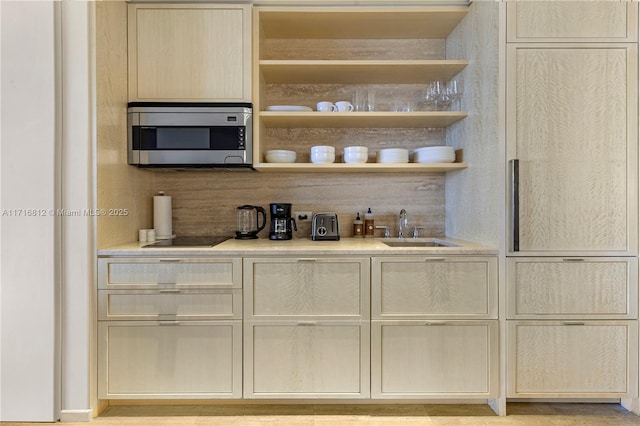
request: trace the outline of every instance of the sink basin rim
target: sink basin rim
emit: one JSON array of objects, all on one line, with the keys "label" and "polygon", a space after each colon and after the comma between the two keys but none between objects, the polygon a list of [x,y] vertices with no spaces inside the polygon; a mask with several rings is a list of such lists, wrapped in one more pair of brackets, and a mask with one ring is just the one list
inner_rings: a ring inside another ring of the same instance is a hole
[{"label": "sink basin rim", "polygon": [[438,248],[457,247],[461,247],[461,245],[436,238],[397,238],[388,238],[378,240],[389,247],[398,248]]}]

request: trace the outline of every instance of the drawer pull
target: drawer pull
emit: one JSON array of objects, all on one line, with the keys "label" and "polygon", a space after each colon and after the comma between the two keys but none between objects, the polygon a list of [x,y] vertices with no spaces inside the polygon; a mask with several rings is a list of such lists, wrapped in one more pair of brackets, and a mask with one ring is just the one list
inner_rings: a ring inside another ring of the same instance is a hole
[{"label": "drawer pull", "polygon": [[159,324],[161,326],[175,326],[179,325],[179,321],[160,321]]},{"label": "drawer pull", "polygon": [[430,326],[445,326],[446,324],[446,322],[427,322],[423,325]]},{"label": "drawer pull", "polygon": [[582,262],[586,259],[580,258],[563,258],[562,260],[565,262]]},{"label": "drawer pull", "polygon": [[562,323],[564,324],[562,325],[571,326],[578,326],[585,325],[585,323],[584,322],[576,321],[567,321]]},{"label": "drawer pull", "polygon": [[317,325],[317,322],[315,321],[299,321],[301,322],[297,322],[297,326],[313,326]]},{"label": "drawer pull", "polygon": [[176,294],[180,293],[181,290],[179,289],[163,289],[158,291],[160,292],[158,293],[165,294]]},{"label": "drawer pull", "polygon": [[177,263],[182,261],[182,259],[160,259],[159,262],[164,263]]},{"label": "drawer pull", "polygon": [[315,258],[307,258],[303,259],[297,259],[298,262],[315,262],[318,260]]},{"label": "drawer pull", "polygon": [[427,258],[423,260],[426,262],[442,262],[446,260],[446,258]]}]

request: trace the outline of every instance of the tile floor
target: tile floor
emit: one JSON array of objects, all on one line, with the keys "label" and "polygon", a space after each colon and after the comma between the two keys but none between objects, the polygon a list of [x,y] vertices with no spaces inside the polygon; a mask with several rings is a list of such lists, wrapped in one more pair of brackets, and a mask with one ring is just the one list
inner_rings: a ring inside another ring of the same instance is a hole
[{"label": "tile floor", "polygon": [[[574,404],[508,403],[508,416],[499,417],[486,405],[329,405],[200,405],[178,406],[111,406],[90,423],[65,423],[65,425],[130,426],[302,426],[375,426],[390,425],[395,426],[432,425],[437,426],[452,425],[480,426],[489,425],[580,426],[595,426],[640,425],[640,418],[615,404]],[[21,426],[36,425],[42,426],[42,423],[18,423],[0,422],[3,425]]]}]

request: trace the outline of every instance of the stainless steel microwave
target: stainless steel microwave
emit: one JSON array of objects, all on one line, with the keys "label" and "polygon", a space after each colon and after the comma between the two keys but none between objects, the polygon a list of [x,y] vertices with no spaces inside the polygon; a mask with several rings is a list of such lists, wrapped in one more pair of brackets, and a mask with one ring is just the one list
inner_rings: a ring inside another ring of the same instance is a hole
[{"label": "stainless steel microwave", "polygon": [[252,105],[248,103],[175,103],[136,102],[128,104],[128,163],[139,167],[156,168],[251,168],[253,158],[252,135]]}]

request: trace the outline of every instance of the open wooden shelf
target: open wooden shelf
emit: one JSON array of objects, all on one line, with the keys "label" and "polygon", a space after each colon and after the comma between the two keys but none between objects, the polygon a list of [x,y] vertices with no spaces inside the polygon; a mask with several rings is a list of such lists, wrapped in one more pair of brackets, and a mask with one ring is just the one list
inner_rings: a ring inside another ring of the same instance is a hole
[{"label": "open wooden shelf", "polygon": [[353,164],[339,163],[256,163],[253,168],[261,172],[315,172],[319,173],[328,172],[356,172],[360,173],[365,172],[377,173],[381,172],[396,173],[438,173],[464,169],[468,167],[468,163],[357,163]]},{"label": "open wooden shelf", "polygon": [[384,84],[424,84],[436,80],[448,81],[461,71],[468,65],[468,61],[462,60],[261,60],[259,64],[262,75],[266,83],[290,84],[371,84],[375,83]]},{"label": "open wooden shelf", "polygon": [[463,119],[467,116],[467,112],[449,111],[390,112],[299,112],[259,111],[259,119],[268,128],[381,128],[443,128]]},{"label": "open wooden shelf", "polygon": [[259,10],[260,27],[264,37],[270,38],[349,39],[433,39],[446,38],[468,12],[468,8],[464,6],[446,7],[434,7],[427,10],[420,8],[403,7],[401,11],[382,7],[320,7],[306,10],[287,8],[268,8],[268,10]]}]

